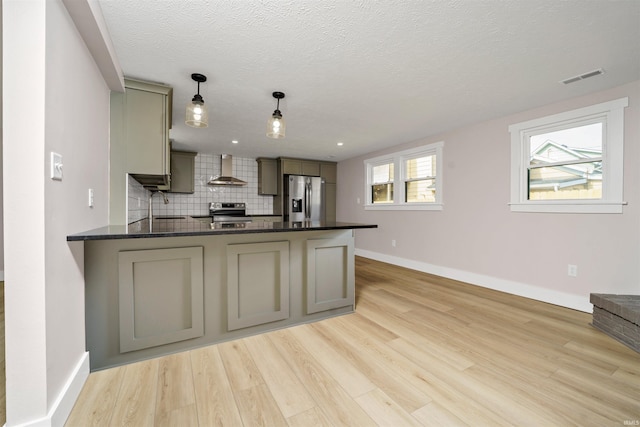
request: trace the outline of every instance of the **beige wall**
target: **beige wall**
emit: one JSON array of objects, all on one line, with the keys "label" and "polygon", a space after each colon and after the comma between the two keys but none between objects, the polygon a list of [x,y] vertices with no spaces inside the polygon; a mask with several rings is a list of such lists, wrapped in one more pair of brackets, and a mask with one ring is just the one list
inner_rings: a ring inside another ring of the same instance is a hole
[{"label": "beige wall", "polygon": [[[107,224],[109,91],[97,66],[60,0],[4,0],[3,4],[4,22],[4,113],[4,190],[6,309],[7,425],[61,425],[83,381],[85,368],[83,244],[68,244],[65,235]],[[61,182],[49,179],[49,157],[51,150],[63,155],[64,178]],[[95,190],[95,208],[88,208],[87,197],[89,187]]]},{"label": "beige wall", "polygon": [[[587,298],[591,292],[640,294],[640,175],[640,170],[637,166],[640,153],[640,80],[627,85],[564,102],[458,129],[339,163],[338,218],[342,221],[353,221],[379,224],[379,229],[357,232],[356,247],[359,254],[501,290],[587,311],[592,310]],[[629,106],[625,111],[625,145],[624,198],[628,203],[623,214],[561,214],[511,213],[508,205],[510,193],[510,124],[611,100],[629,96]],[[364,199],[364,160],[381,154],[444,140],[444,211],[366,211],[356,198]],[[578,265],[578,277],[567,276],[567,264]],[[391,239],[396,239],[397,246],[392,248]]]}]

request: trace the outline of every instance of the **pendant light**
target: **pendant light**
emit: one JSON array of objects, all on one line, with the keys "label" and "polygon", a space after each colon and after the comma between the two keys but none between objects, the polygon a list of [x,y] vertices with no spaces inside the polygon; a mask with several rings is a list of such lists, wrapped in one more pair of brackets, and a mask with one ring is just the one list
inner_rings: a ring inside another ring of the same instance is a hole
[{"label": "pendant light", "polygon": [[267,131],[266,135],[270,138],[276,139],[280,139],[285,137],[285,132],[286,124],[279,109],[279,101],[285,97],[285,94],[281,92],[273,92],[272,96],[277,99],[277,107],[273,114],[269,119],[267,125]]},{"label": "pendant light", "polygon": [[197,93],[186,107],[186,116],[185,123],[189,126],[199,128],[204,128],[208,127],[208,113],[202,97],[199,93],[199,89],[200,83],[205,82],[207,79],[205,75],[195,73],[190,76],[191,78],[198,83]]}]

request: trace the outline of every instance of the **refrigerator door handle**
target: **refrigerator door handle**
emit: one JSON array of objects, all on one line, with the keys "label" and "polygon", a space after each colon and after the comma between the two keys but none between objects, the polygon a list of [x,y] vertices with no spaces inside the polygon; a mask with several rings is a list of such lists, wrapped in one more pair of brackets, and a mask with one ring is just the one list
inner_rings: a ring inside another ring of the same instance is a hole
[{"label": "refrigerator door handle", "polygon": [[311,204],[312,197],[312,193],[311,182],[307,181],[305,184],[305,219],[310,219],[312,215],[311,214],[311,210],[312,202]]}]

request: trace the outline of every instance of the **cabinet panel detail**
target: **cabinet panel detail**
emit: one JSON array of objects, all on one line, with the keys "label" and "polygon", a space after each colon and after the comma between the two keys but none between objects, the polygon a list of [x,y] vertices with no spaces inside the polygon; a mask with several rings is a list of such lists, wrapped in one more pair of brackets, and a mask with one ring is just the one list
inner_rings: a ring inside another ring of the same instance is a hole
[{"label": "cabinet panel detail", "polygon": [[204,336],[203,295],[203,247],[198,247],[124,251],[118,253],[119,273],[119,305],[120,353],[128,352]]},{"label": "cabinet panel detail", "polygon": [[320,176],[320,166],[318,162],[306,161],[302,161],[301,164],[301,169],[302,175],[311,176]]},{"label": "cabinet panel detail", "polygon": [[289,174],[298,175],[302,174],[302,170],[301,163],[299,160],[286,159],[282,159],[282,173],[285,175]]},{"label": "cabinet panel detail", "polygon": [[177,193],[194,193],[195,188],[194,183],[195,158],[197,153],[193,152],[171,151],[171,181],[170,192]]},{"label": "cabinet panel detail", "polygon": [[278,172],[277,159],[259,158],[257,159],[258,165],[258,195],[278,195]]},{"label": "cabinet panel detail", "polygon": [[315,239],[306,241],[307,270],[306,291],[307,313],[314,313],[331,309],[353,305],[355,300],[354,251],[353,239],[342,238],[338,239]]},{"label": "cabinet panel detail", "polygon": [[336,184],[330,183],[325,183],[324,189],[325,189],[324,207],[325,211],[325,221],[330,222],[335,222],[337,217],[336,214]]},{"label": "cabinet panel detail", "polygon": [[137,175],[158,175],[162,176],[170,174],[170,159],[169,130],[171,126],[171,111],[172,89],[167,86],[150,84],[145,82],[126,79],[125,83],[126,89],[124,106],[125,110],[124,133],[123,133],[126,143],[126,156],[127,172]]},{"label": "cabinet panel detail", "polygon": [[228,330],[234,330],[289,318],[289,241],[242,244],[232,244],[227,246],[227,270]]},{"label": "cabinet panel detail", "polygon": [[333,184],[337,183],[337,164],[333,163],[321,162],[320,165],[320,176],[325,179],[326,183],[333,183]]}]

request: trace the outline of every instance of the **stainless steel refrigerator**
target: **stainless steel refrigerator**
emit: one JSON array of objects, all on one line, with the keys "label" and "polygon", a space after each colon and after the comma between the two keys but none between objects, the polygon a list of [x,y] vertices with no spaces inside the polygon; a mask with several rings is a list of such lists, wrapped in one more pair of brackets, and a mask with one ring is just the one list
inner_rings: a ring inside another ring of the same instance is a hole
[{"label": "stainless steel refrigerator", "polygon": [[317,177],[294,175],[286,175],[284,181],[284,199],[285,203],[284,214],[284,220],[293,222],[306,221],[324,221],[325,217],[324,204],[325,204],[324,183],[324,179]]}]

